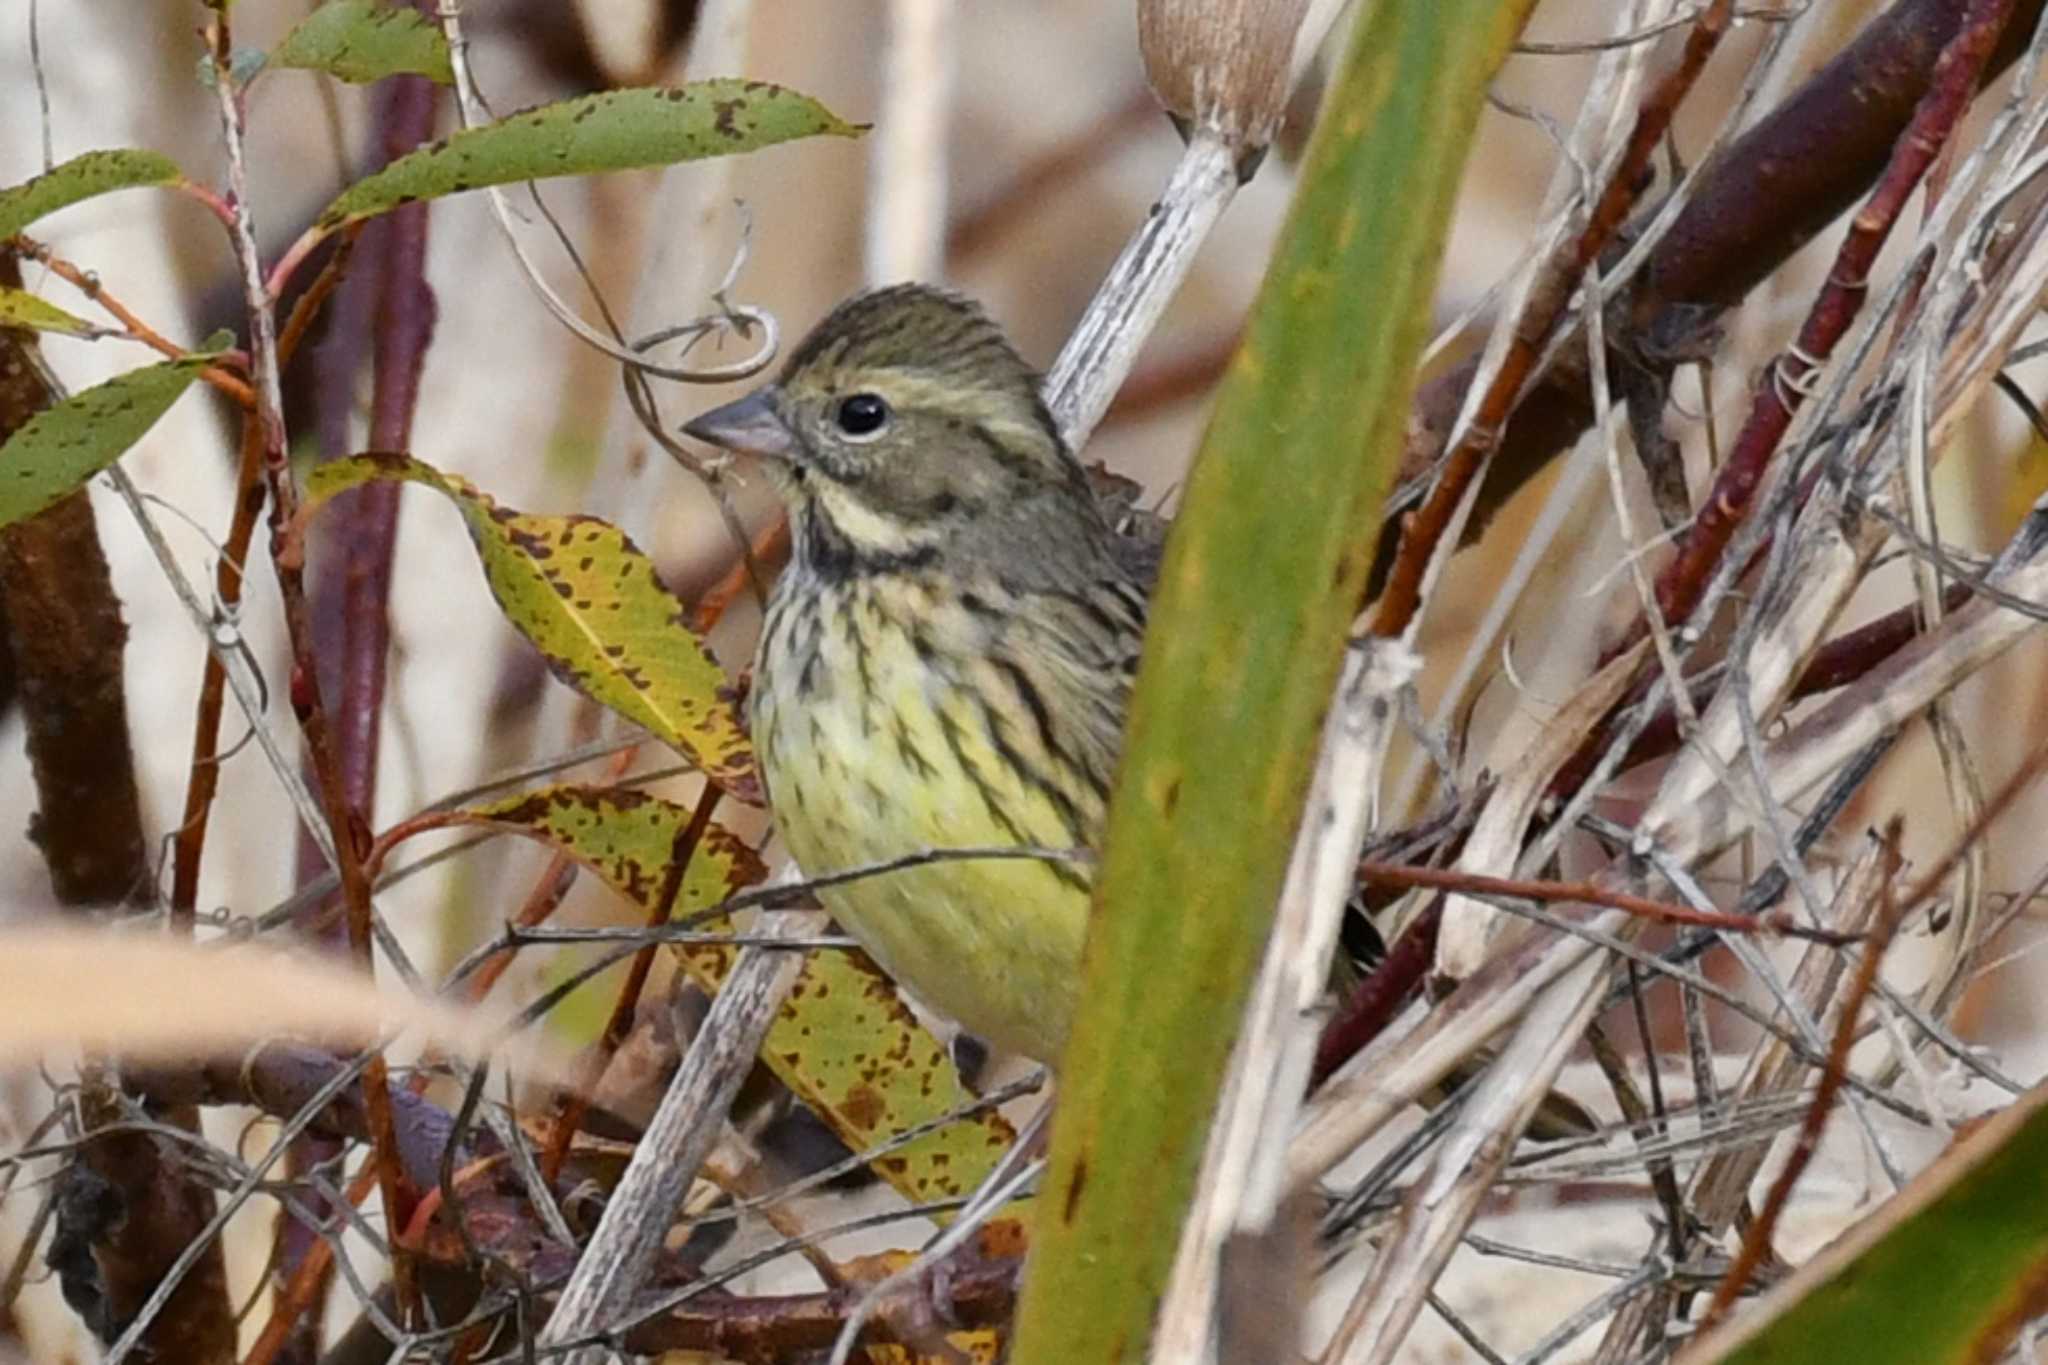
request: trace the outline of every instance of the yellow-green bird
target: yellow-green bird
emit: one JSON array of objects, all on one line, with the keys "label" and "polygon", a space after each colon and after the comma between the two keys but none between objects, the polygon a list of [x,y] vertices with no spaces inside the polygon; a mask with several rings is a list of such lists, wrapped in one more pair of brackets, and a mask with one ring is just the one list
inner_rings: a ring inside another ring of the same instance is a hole
[{"label": "yellow-green bird", "polygon": [[[691,421],[684,431],[719,447],[761,458],[790,509],[792,560],[773,586],[754,667],[750,724],[774,814],[796,864],[814,879],[939,849],[1098,847],[1142,636],[1156,554],[1115,530],[1041,399],[1037,376],[978,306],[943,289],[907,284],[857,295],[834,310],[790,357],[778,381]],[[819,899],[890,974],[980,1037],[1056,1066],[1075,1012],[1090,895],[1085,867],[1053,859],[979,858],[927,863],[822,888]],[[1568,1101],[1553,1097],[1531,1132],[1538,1137],[1583,1132],[1590,1121]],[[1355,957],[1376,957],[1381,945],[1368,920],[1352,914],[1345,941]]]},{"label": "yellow-green bird", "polygon": [[[838,307],[790,356],[780,380],[685,427],[701,440],[761,458],[789,507],[793,557],[771,592],[754,668],[750,723],[775,817],[797,865],[811,878],[936,849],[1031,846],[1060,850],[1097,846],[1145,621],[1147,556],[1113,531],[1040,398],[1037,378],[987,316],[964,298],[926,286],[900,286],[859,295]],[[1086,869],[1054,859],[944,860],[823,889],[820,900],[890,974],[980,1037],[1044,1062],[1056,1063],[1074,1014],[1089,903]]]}]

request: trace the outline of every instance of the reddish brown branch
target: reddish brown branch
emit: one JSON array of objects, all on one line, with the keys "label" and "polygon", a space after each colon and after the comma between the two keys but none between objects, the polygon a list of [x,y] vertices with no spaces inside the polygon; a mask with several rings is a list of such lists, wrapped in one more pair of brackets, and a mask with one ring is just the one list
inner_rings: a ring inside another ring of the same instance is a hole
[{"label": "reddish brown branch", "polygon": [[[211,649],[205,655],[195,719],[185,807],[173,844],[173,872],[170,911],[174,918],[189,919],[197,906],[199,874],[210,816],[218,788],[218,735],[225,702],[225,670]],[[244,574],[256,526],[266,503],[260,430],[254,422],[244,422],[231,522],[216,568],[215,596],[223,612],[233,614],[243,600]],[[288,363],[313,320],[345,272],[357,233],[346,232],[317,278],[300,297],[278,341],[279,364]]]},{"label": "reddish brown branch", "polygon": [[[1962,23],[1966,0],[1898,0],[1698,176],[1672,226],[1655,246],[1630,301],[1628,327],[1640,354],[1617,363],[1658,364],[1648,352],[1663,350],[1667,367],[1731,307],[1864,194],[1880,174],[1930,81],[1937,58]],[[1566,348],[1515,409],[1488,467],[1466,535],[1476,537],[1499,508],[1590,427],[1593,414],[1583,349]],[[1421,386],[1416,397],[1400,475],[1405,482],[1420,479],[1438,462],[1477,367],[1474,359]],[[2016,59],[2045,0],[2021,0],[1984,77],[1988,79]],[[1372,582],[1384,583],[1397,538],[1382,536]]]},{"label": "reddish brown branch", "polygon": [[[373,934],[370,886],[362,861],[369,834],[350,804],[317,681],[313,631],[301,570],[273,554],[292,653],[290,699],[318,786],[334,849],[352,955],[365,971],[371,970]],[[387,1068],[380,1054],[371,1058],[363,1076],[376,1167],[380,1173],[380,1193],[392,1222],[401,1222],[410,1211],[412,1197],[392,1159],[394,1136]],[[296,511],[296,494],[289,469],[283,464],[282,440],[265,439],[265,471],[270,490],[272,541],[277,546]],[[418,1302],[408,1258],[395,1244],[392,1250],[394,1280],[404,1312],[410,1314]]]},{"label": "reddish brown branch", "polygon": [[1569,251],[1547,263],[1531,294],[1501,365],[1487,387],[1461,440],[1450,450],[1434,487],[1420,509],[1403,525],[1399,547],[1374,619],[1374,632],[1386,638],[1402,635],[1418,610],[1425,571],[1469,486],[1497,445],[1505,425],[1548,340],[1566,319],[1572,295],[1582,276],[1613,239],[1643,188],[1654,152],[1667,131],[1678,106],[1691,89],[1728,27],[1733,0],[1713,0],[1690,29],[1679,60],[1642,103],[1619,162]]},{"label": "reddish brown branch", "polygon": [[1825,365],[1865,302],[1870,271],[1911,195],[1950,138],[1967,107],[2010,16],[2014,0],[1973,0],[1963,25],[1938,57],[1929,84],[1868,202],[1855,217],[1822,290],[1800,330],[1797,342],[1767,368],[1754,394],[1751,410],[1696,520],[1681,543],[1679,553],[1656,580],[1657,607],[1665,622],[1682,622],[1698,604],[1729,540],[1748,512],[1779,443],[1803,403],[1807,384]]},{"label": "reddish brown branch", "polygon": [[1438,898],[1406,927],[1390,946],[1388,952],[1353,993],[1345,999],[1322,1032],[1311,1072],[1310,1089],[1320,1086],[1336,1069],[1371,1043],[1389,1026],[1419,989],[1434,956],[1443,900]]},{"label": "reddish brown branch", "polygon": [[[75,287],[121,322],[131,337],[170,359],[182,359],[189,352],[158,332],[106,290],[96,273],[83,270],[51,252],[46,246],[27,238],[16,238],[23,252]],[[210,366],[200,372],[199,378],[230,398],[246,411],[254,406],[253,392],[245,381],[220,366]]]},{"label": "reddish brown branch", "polygon": [[[1937,61],[1963,24],[1968,0],[1899,0],[1864,26],[1847,46],[1734,143],[1726,157],[1702,172],[1679,215],[1652,253],[1630,307],[1641,330],[1652,337],[1703,315],[1734,305],[1858,200],[1887,168],[1896,144],[1934,78]],[[1981,78],[1986,81],[2018,59],[2043,0],[2022,0]]]},{"label": "reddish brown branch", "polygon": [[[687,1305],[626,1330],[623,1343],[628,1352],[650,1355],[673,1351],[702,1352],[712,1358],[770,1365],[829,1350],[867,1286],[859,1284],[806,1295],[692,1299]],[[947,1273],[947,1300],[950,1320],[962,1329],[997,1328],[1011,1321],[1021,1261],[1013,1256],[975,1261]],[[884,1314],[873,1317],[859,1338],[864,1345],[919,1344],[901,1339]],[[915,1352],[920,1359],[930,1358],[926,1351]]]},{"label": "reddish brown branch", "polygon": [[[389,605],[400,504],[398,485],[380,482],[340,495],[325,511],[319,525],[324,556],[313,607],[324,690],[333,696],[337,756],[350,809],[366,824],[374,806],[391,634]],[[371,222],[361,230],[360,270],[348,281],[351,294],[374,295],[374,307],[346,308],[318,355],[322,370],[341,370],[316,390],[331,408],[318,424],[324,458],[344,456],[361,346],[355,333],[371,331],[374,372],[368,445],[387,450],[408,449],[423,367],[436,322],[436,304],[425,275],[429,206],[413,202]],[[378,161],[372,170],[430,140],[438,101],[432,81],[400,76],[377,86]],[[297,1219],[285,1219],[277,1227],[276,1273],[288,1279],[320,1243],[313,1230]],[[294,1146],[287,1171],[295,1177],[334,1158],[331,1145],[310,1137]],[[287,1345],[286,1361],[307,1365],[317,1357],[317,1320],[309,1315]],[[299,850],[302,878],[324,872],[323,862],[302,830]]]},{"label": "reddish brown branch", "polygon": [[1877,979],[1878,969],[1903,915],[1893,892],[1900,866],[1901,821],[1894,817],[1884,839],[1886,867],[1879,880],[1883,899],[1854,978],[1839,1013],[1829,1057],[1786,1164],[1775,1179],[1759,1215],[1747,1228],[1738,1254],[1716,1290],[1696,1330],[1703,1334],[1720,1322],[1769,1255],[1773,1233],[1792,1192],[1816,1152],[1823,1129],[1845,1080],[1863,1006]]},{"label": "reddish brown branch", "polygon": [[[156,900],[129,735],[122,670],[126,631],[88,496],[81,488],[37,515],[0,530],[0,601],[15,669],[38,808],[27,831],[44,856],[56,900],[69,907],[146,906]],[[72,1178],[94,1182],[109,1216],[81,1232],[80,1258],[63,1269],[67,1298],[97,1303],[93,1324],[107,1343],[124,1331],[212,1216],[214,1194],[179,1168],[165,1147],[142,1133],[98,1130],[126,1115],[105,1068],[93,1066],[79,1106],[88,1138],[81,1148]],[[210,1245],[138,1341],[162,1365],[224,1365],[233,1358],[234,1329],[221,1250]],[[33,332],[0,327],[0,441],[55,400],[43,381]],[[153,1118],[196,1132],[197,1114],[183,1105],[153,1106]],[[0,285],[22,286],[17,259],[0,250]]]},{"label": "reddish brown branch", "polygon": [[[232,210],[231,234],[250,319],[252,378],[257,401],[250,419],[260,426],[264,477],[269,493],[273,553],[292,656],[289,696],[318,784],[334,847],[354,956],[368,971],[372,952],[370,888],[360,860],[367,833],[353,818],[320,692],[313,636],[301,569],[276,553],[298,509],[297,491],[289,464],[281,402],[272,299],[264,285],[255,230],[251,220],[245,151],[243,93],[235,81],[227,11],[217,10],[207,33],[222,123]],[[401,1224],[411,1204],[396,1163],[387,1070],[380,1054],[366,1065],[363,1081],[381,1195],[390,1221]],[[417,1315],[418,1295],[409,1259],[394,1243],[391,1256],[394,1282],[403,1314],[409,1321]]]},{"label": "reddish brown branch", "polygon": [[1461,892],[1469,895],[1510,897],[1530,900],[1606,906],[1657,922],[1717,929],[1728,932],[1780,934],[1840,946],[1854,938],[1808,927],[1786,918],[1702,911],[1608,888],[1589,881],[1570,882],[1490,876],[1453,869],[1393,864],[1368,860],[1360,864],[1359,875],[1366,884]]}]

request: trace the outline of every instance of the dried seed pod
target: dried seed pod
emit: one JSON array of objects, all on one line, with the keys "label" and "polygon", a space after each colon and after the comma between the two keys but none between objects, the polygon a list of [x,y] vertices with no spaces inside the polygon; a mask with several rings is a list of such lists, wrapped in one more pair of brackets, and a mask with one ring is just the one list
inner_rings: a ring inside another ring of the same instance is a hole
[{"label": "dried seed pod", "polygon": [[1185,277],[1195,254],[1239,186],[1253,174],[1286,114],[1289,90],[1340,10],[1344,0],[1138,0],[1139,38],[1150,82],[1189,142],[1153,210],[1127,244],[1044,380],[1046,401],[1072,448],[1081,449],[1129,372],[1135,356]]},{"label": "dried seed pod", "polygon": [[1217,133],[1237,157],[1241,175],[1248,176],[1271,141],[1284,115],[1296,68],[1297,42],[1311,8],[1327,10],[1330,6],[1306,0],[1138,0],[1138,27],[1141,52],[1152,88],[1187,135],[1197,128]]}]

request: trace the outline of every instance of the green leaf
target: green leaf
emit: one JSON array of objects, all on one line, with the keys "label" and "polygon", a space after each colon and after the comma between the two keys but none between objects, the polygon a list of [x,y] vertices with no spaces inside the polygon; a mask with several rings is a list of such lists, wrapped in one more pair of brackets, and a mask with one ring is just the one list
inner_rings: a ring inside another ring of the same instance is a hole
[{"label": "green leaf", "polygon": [[2039,1313],[2042,1290],[2048,1287],[2048,1209],[2043,1172],[2048,1170],[2048,1086],[2038,1086],[1958,1144],[1766,1296],[1685,1355],[1695,1365],[1764,1365],[1768,1362],[1855,1361],[1859,1365],[1945,1365],[1998,1359],[2020,1327]]},{"label": "green leaf", "polygon": [[365,454],[319,466],[308,476],[306,511],[344,490],[379,480],[404,480],[431,487],[449,498],[463,515],[492,592],[510,623],[538,649],[559,678],[638,725],[689,758],[730,794],[758,805],[761,799],[750,745],[739,721],[731,682],[688,625],[689,611],[661,582],[651,562],[622,532],[595,517],[528,514],[502,508],[470,484],[404,454]]},{"label": "green leaf", "polygon": [[453,85],[453,73],[446,39],[439,27],[415,9],[378,3],[374,0],[329,0],[302,20],[271,53],[270,65],[323,71],[349,83],[369,83],[388,76],[404,74],[421,75],[443,85]]},{"label": "green leaf", "polygon": [[604,92],[542,106],[488,125],[461,131],[441,142],[406,155],[346,190],[322,212],[316,224],[323,231],[389,210],[400,204],[493,185],[604,171],[650,167],[755,150],[793,139],[819,135],[856,136],[863,128],[844,121],[807,96],[764,82],[721,78],[673,88],[639,88]]},{"label": "green leaf", "polygon": [[[880,970],[857,950],[812,952],[764,1041],[761,1060],[853,1149],[859,1152],[974,1101],[942,1045],[921,1025]],[[453,812],[458,819],[517,831],[567,853],[645,911],[658,910],[667,871],[692,811],[638,791],[563,785]],[[873,1162],[876,1171],[910,1201],[969,1195],[1015,1138],[1010,1125],[997,1114],[984,1112],[948,1124]],[[763,874],[754,853],[725,830],[708,828],[680,884],[671,909],[675,919],[714,904]],[[730,973],[739,950],[725,944],[678,944],[680,965],[713,994]]]},{"label": "green leaf", "polygon": [[0,240],[14,236],[45,215],[89,198],[123,189],[171,183],[183,178],[179,169],[171,160],[153,151],[126,149],[87,152],[19,185],[0,190]]},{"label": "green leaf", "polygon": [[1073,1034],[1062,1062],[1052,1143],[1018,1315],[1012,1365],[1090,1365],[1141,1358],[1177,1247],[1247,992],[1268,937],[1347,636],[1362,593],[1386,489],[1397,466],[1452,206],[1488,85],[1534,0],[1437,0],[1364,6],[1322,105],[1292,206],[1193,466],[1161,567],[1103,848]]},{"label": "green leaf", "polygon": [[105,330],[44,300],[39,296],[21,289],[0,287],[0,325],[10,326],[74,336],[88,337],[102,335]]},{"label": "green leaf", "polygon": [[220,351],[212,349],[128,372],[78,393],[32,416],[0,449],[0,525],[9,525],[38,513],[77,488],[139,441]]}]

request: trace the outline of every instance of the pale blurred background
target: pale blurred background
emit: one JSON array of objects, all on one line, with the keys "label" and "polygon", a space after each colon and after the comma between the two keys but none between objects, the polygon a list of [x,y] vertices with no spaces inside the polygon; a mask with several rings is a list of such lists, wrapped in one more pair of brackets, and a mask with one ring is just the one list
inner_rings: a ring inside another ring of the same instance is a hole
[{"label": "pale blurred background", "polygon": [[[1181,144],[1166,119],[1147,111],[1131,4],[1081,0],[969,0],[958,5],[946,182],[956,240],[945,278],[984,300],[1034,362],[1047,363],[1169,172]],[[687,595],[722,577],[734,554],[704,491],[629,425],[612,364],[580,347],[534,301],[478,196],[433,206],[429,269],[440,311],[413,451],[522,510],[595,512],[620,520]],[[734,294],[777,313],[790,340],[861,283],[870,150],[859,142],[819,139],[719,165],[546,184],[543,193],[633,332],[703,313],[738,239],[737,196],[753,217],[752,254]],[[493,607],[454,514],[429,494],[405,496],[393,613],[396,630],[376,825],[594,731],[592,717],[539,671]],[[795,86],[855,121],[878,117],[889,10],[876,0],[769,0],[738,30],[715,35],[734,64],[712,65],[671,40],[694,6],[634,0],[475,0],[466,6],[479,84],[499,112],[610,83],[670,82],[689,74],[746,74]],[[222,172],[215,106],[197,81],[199,5],[72,0],[40,7],[53,154],[132,145],[160,149],[203,180]],[[1142,359],[1130,396],[1085,452],[1169,499],[1201,432],[1207,381],[1250,301],[1292,185],[1291,157],[1277,153],[1231,208]],[[1515,684],[1500,675],[1472,713],[1467,768],[1499,767],[1572,690],[1628,607],[1604,479],[1584,488],[1512,628]],[[95,202],[44,223],[39,234],[166,333],[189,344],[233,316],[230,255],[216,226],[188,202],[137,191]],[[201,647],[123,508],[100,499],[101,528],[127,612],[130,709],[150,829],[170,829],[183,795]],[[352,175],[367,140],[369,98],[301,72],[263,76],[250,115],[257,223],[272,254]],[[1447,323],[1485,295],[1523,251],[1555,163],[1551,136],[1527,119],[1488,111],[1447,250],[1438,314]],[[125,462],[138,482],[178,514],[164,520],[190,574],[211,577],[208,539],[226,527],[230,452],[218,403],[189,396]],[[296,830],[254,748],[229,761],[210,845],[201,905],[257,913],[290,892]],[[518,903],[541,860],[531,850],[506,842],[382,898],[383,909],[425,966],[443,965]],[[1997,545],[2042,484],[2043,457],[2012,413],[1987,407],[1937,475],[1943,532],[1968,546]],[[1482,1262],[1457,1268],[1442,1290],[1501,1349],[1518,1350],[1603,1286],[1585,1277]],[[1422,635],[1429,712],[1555,478],[1525,490],[1482,545],[1462,556]],[[2029,917],[1966,999],[1961,1026],[2027,1080],[2042,1069],[2043,974]],[[1958,713],[1993,787],[2048,729],[2038,646],[2021,650],[1964,691]],[[1930,747],[1916,731],[1839,825],[1844,839],[1903,811],[1910,852],[1926,859],[1955,833]],[[7,0],[0,21],[0,183],[16,183],[42,168],[26,0]],[[1600,1201],[1594,1188],[1504,1200],[1495,1233],[1623,1264],[1644,1244],[1640,1218],[1544,1218],[1554,1199]],[[0,877],[9,914],[46,904],[45,871],[25,832],[34,800],[13,722],[0,746]],[[96,1349],[40,1278],[0,1329],[0,1359],[88,1360]],[[1803,312],[1832,233],[1728,322],[1746,357],[1760,357]],[[1515,56],[1497,84],[1502,99],[1570,124],[1591,56]],[[1698,146],[1734,91],[1759,32],[1750,24],[1732,38],[1679,120],[1679,147]],[[2012,809],[1992,838],[1992,886],[2025,886],[2041,858],[2043,802],[2032,795]],[[1875,7],[1860,0],[1821,0],[1800,27],[1795,69],[1820,61]],[[50,342],[53,366],[77,386],[144,361],[134,346]],[[1530,37],[1594,40],[1612,23],[1608,4],[1554,0],[1539,7]],[[258,569],[242,622],[275,685],[282,668],[274,583]],[[238,46],[267,47],[309,6],[248,0],[233,8]],[[16,1145],[40,1111],[40,1086],[21,1078],[0,1093],[0,1150]],[[573,274],[531,214],[524,229],[560,291],[580,299]],[[1818,1182],[1848,1207],[1870,1192],[1851,1153]],[[1729,363],[1714,372],[1724,440],[1751,369]],[[1473,1358],[1440,1323],[1424,1323],[1414,1360]],[[731,395],[663,387],[668,426]],[[737,610],[716,638],[734,668],[745,662],[753,614]],[[34,1201],[12,1199],[0,1224],[0,1265],[11,1261]],[[738,502],[758,526],[770,499],[738,472]],[[568,913],[589,920],[618,912],[586,887]],[[237,1286],[250,1285],[261,1240],[243,1232]],[[32,270],[29,285],[82,312],[87,306]],[[1905,601],[1902,577],[1865,610]],[[1051,157],[1066,166],[1014,194]],[[1637,480],[1635,522],[1655,525]]]}]

